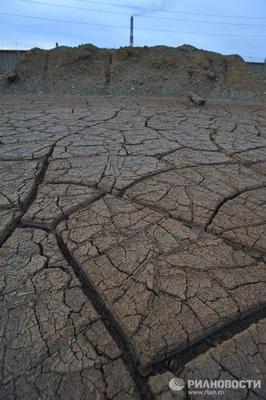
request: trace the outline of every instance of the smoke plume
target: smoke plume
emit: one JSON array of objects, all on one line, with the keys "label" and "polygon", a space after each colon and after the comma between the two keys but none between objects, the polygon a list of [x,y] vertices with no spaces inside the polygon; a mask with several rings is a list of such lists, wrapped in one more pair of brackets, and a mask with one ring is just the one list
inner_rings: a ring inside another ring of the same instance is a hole
[{"label": "smoke plume", "polygon": [[154,1],[149,1],[150,5],[145,6],[138,9],[138,7],[136,7],[137,11],[132,15],[134,16],[141,16],[150,15],[159,12],[165,11],[165,10],[173,8],[176,2],[176,0],[158,0]]}]

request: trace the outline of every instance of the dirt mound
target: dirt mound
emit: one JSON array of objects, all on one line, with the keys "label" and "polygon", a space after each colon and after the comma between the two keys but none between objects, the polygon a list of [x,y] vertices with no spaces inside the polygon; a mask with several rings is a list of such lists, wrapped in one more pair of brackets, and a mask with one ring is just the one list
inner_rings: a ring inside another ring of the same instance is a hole
[{"label": "dirt mound", "polygon": [[22,60],[17,63],[15,70],[17,77],[15,84],[11,86],[9,84],[9,90],[16,92],[25,91],[29,93],[59,93],[77,93],[87,91],[97,92],[105,86],[105,78],[109,65],[109,56],[107,52],[90,45],[73,48],[61,47],[48,51],[35,48],[28,52]]},{"label": "dirt mound", "polygon": [[262,98],[266,91],[265,80],[252,72],[240,56],[224,56],[217,53],[200,50],[188,45],[172,48],[163,46],[132,48],[127,47],[114,50],[100,49],[91,45],[86,45],[75,48],[61,47],[48,51],[37,49],[30,50],[23,59],[19,61],[15,68],[16,79],[10,80],[3,77],[0,93],[7,93],[68,94],[144,95],[151,96],[186,96],[191,89],[201,95],[212,98],[218,97],[247,99]]}]

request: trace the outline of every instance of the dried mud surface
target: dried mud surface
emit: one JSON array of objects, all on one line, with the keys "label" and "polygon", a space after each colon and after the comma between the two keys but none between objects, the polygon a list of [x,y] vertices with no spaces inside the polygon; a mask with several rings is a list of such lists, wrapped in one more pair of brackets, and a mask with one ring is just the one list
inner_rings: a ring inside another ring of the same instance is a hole
[{"label": "dried mud surface", "polygon": [[178,397],[168,389],[168,380],[175,376],[191,379],[262,379],[262,389],[226,392],[223,399],[266,399],[266,235],[266,107],[261,103],[211,101],[203,108],[196,107],[187,101],[92,97],[63,97],[1,96],[0,137],[0,256],[1,264],[0,287],[0,400],[44,399],[85,400],[206,399],[183,392]]}]

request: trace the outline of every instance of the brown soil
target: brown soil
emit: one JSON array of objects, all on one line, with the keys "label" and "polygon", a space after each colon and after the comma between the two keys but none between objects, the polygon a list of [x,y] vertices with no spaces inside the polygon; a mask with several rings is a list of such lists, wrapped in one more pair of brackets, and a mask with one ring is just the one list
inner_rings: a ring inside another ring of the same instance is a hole
[{"label": "brown soil", "polygon": [[57,94],[100,95],[167,96],[187,96],[188,92],[192,90],[205,97],[211,98],[264,99],[266,92],[266,81],[251,71],[248,66],[240,56],[224,56],[217,53],[200,50],[188,45],[172,48],[163,46],[147,47],[121,48],[117,50],[100,49],[91,45],[86,45],[75,48],[62,47],[47,51],[33,48],[15,67],[16,78],[14,83],[6,77],[1,79],[0,94],[12,93]]}]

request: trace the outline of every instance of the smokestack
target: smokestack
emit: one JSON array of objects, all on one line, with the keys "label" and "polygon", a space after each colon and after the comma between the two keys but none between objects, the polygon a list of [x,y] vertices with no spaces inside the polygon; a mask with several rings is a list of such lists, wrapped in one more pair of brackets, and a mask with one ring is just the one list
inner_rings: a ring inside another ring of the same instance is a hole
[{"label": "smokestack", "polygon": [[134,18],[132,15],[130,18],[130,47],[133,47],[134,41]]}]

